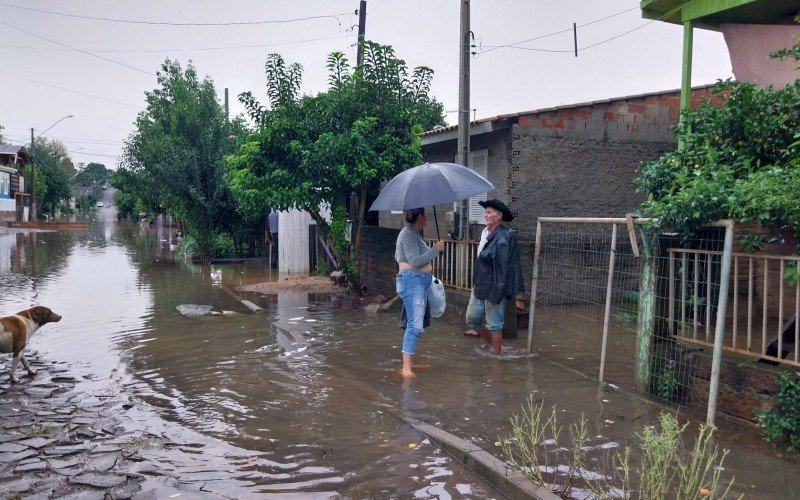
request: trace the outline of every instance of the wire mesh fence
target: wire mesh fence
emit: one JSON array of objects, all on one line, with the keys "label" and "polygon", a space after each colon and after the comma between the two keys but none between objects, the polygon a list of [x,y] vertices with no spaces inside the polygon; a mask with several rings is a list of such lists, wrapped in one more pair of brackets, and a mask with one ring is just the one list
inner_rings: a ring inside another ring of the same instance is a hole
[{"label": "wire mesh fence", "polygon": [[[538,275],[536,279],[535,315],[531,347],[542,356],[606,382],[644,391],[661,400],[701,411],[707,408],[712,365],[710,350],[677,334],[689,332],[712,344],[717,303],[719,298],[724,229],[712,228],[698,232],[698,237],[689,242],[661,235],[624,219],[609,219],[617,222],[560,222],[554,219],[541,224],[538,236]],[[706,252],[703,260],[688,257],[690,249]],[[671,247],[686,250],[684,258],[676,259]]]}]

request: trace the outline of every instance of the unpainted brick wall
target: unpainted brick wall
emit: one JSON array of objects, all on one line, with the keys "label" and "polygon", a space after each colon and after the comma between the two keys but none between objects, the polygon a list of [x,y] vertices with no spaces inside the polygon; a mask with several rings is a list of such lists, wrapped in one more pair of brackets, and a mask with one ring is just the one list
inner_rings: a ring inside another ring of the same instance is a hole
[{"label": "unpainted brick wall", "polygon": [[362,282],[367,288],[368,293],[372,295],[382,294],[389,299],[396,295],[394,278],[397,272],[397,264],[394,259],[395,247],[399,229],[370,226],[363,226],[362,231],[362,236],[360,252],[360,265]]}]

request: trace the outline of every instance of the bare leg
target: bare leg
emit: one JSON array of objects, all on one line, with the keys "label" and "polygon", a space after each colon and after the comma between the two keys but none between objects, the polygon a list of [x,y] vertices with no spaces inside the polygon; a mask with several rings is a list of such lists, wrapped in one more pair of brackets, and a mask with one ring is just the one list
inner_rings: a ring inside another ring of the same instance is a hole
[{"label": "bare leg", "polygon": [[488,329],[484,328],[480,328],[478,331],[479,334],[484,341],[486,345],[491,345],[492,343],[492,336]]},{"label": "bare leg", "polygon": [[401,375],[408,378],[415,377],[415,375],[412,370],[412,363],[413,355],[405,353],[403,353],[402,356],[403,363],[403,367],[401,371]]},{"label": "bare leg", "polygon": [[21,353],[22,352],[20,352],[13,357],[10,372],[10,378],[12,383],[19,383],[19,379],[16,377],[15,372],[20,359]]},{"label": "bare leg", "polygon": [[31,378],[35,377],[35,376],[37,372],[35,369],[32,369],[28,361],[24,355],[24,353],[20,353],[20,358],[22,362],[23,365]]},{"label": "bare leg", "polygon": [[496,355],[500,355],[501,353],[502,336],[502,332],[492,332],[491,337],[491,342],[493,350]]}]

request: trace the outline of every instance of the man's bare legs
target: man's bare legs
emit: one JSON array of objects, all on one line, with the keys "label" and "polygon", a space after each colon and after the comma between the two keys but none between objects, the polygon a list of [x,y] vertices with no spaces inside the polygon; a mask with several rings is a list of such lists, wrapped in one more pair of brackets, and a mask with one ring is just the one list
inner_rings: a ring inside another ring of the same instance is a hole
[{"label": "man's bare legs", "polygon": [[491,348],[496,355],[500,355],[501,351],[502,339],[502,332],[489,332],[489,330],[485,328],[480,328],[478,332],[484,341],[487,348]]}]

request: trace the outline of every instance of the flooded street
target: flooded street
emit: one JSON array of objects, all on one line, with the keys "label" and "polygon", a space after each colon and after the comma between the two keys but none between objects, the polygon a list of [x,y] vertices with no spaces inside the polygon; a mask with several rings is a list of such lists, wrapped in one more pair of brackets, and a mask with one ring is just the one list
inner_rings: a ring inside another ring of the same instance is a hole
[{"label": "flooded street", "polygon": [[[304,498],[497,498],[499,493],[396,416],[409,415],[434,424],[500,457],[495,441],[509,433],[508,417],[519,409],[530,390],[536,388],[549,404],[558,404],[565,426],[585,412],[593,447],[624,447],[633,434],[654,420],[661,407],[618,391],[600,389],[593,383],[533,356],[497,360],[478,353],[475,340],[463,337],[463,326],[437,320],[420,341],[418,378],[408,385],[398,377],[401,336],[395,315],[367,315],[351,296],[318,296],[296,293],[270,295],[240,294],[266,310],[254,314],[227,292],[243,285],[278,279],[268,267],[230,264],[204,268],[176,263],[169,250],[170,232],[116,223],[111,209],[103,209],[88,232],[0,234],[0,301],[4,315],[41,303],[63,315],[62,322],[44,326],[27,348],[40,363],[64,365],[76,380],[72,393],[104,401],[122,427],[121,435],[140,440],[140,458],[128,470],[143,476],[142,490],[155,498],[183,493],[193,498],[206,494],[234,498],[281,496]],[[752,431],[727,430],[720,434],[721,446],[735,448],[727,462],[749,497],[778,498],[800,490],[793,465],[769,455],[767,446],[747,437]],[[207,305],[220,314],[187,318],[177,308],[187,304]],[[271,326],[277,320],[303,332],[308,345],[300,345]],[[753,449],[765,453],[755,471],[752,466]],[[1,379],[6,382],[9,359],[4,358]],[[523,347],[523,338],[509,343],[512,348]],[[24,372],[18,373],[24,385],[30,381]]]}]

